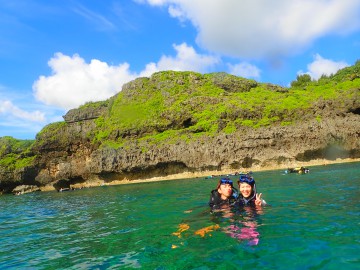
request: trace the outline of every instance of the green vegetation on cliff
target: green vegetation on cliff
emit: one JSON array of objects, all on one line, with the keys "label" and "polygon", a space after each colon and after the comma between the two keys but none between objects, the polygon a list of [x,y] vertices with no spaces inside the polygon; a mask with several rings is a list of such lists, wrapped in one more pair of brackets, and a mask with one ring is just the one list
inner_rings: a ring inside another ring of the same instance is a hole
[{"label": "green vegetation on cliff", "polygon": [[[87,103],[66,113],[64,121],[49,124],[38,133],[35,141],[16,140],[10,137],[0,137],[0,192],[11,192],[15,186],[21,184],[44,185],[58,181],[75,183],[99,177],[108,180],[122,178],[133,179],[150,175],[162,175],[196,169],[211,170],[226,166],[233,168],[250,168],[252,164],[263,165],[289,160],[309,160],[326,156],[329,151],[336,153],[335,157],[358,157],[357,126],[360,109],[360,61],[353,66],[345,68],[330,76],[323,76],[314,82],[308,75],[301,75],[288,87],[259,82],[223,73],[202,74],[193,72],[183,72],[167,71],[155,73],[149,78],[139,78],[126,84],[118,94],[105,101]],[[233,148],[238,149],[231,153]]]},{"label": "green vegetation on cliff", "polygon": [[298,76],[296,81],[292,82],[291,87],[286,88],[271,84],[260,83],[224,73],[201,74],[192,72],[179,72],[171,71],[154,73],[150,78],[139,78],[125,85],[120,93],[113,97],[109,103],[108,113],[96,119],[97,128],[90,136],[94,142],[110,145],[114,147],[123,145],[126,141],[134,139],[156,143],[163,141],[169,143],[204,136],[212,136],[219,133],[229,134],[245,127],[256,128],[274,125],[293,125],[298,121],[315,119],[321,121],[324,107],[330,104],[333,111],[347,112],[352,105],[356,109],[359,104],[360,73],[360,61],[353,66],[345,68],[330,76],[322,76],[318,81],[312,81],[309,75]]},{"label": "green vegetation on cliff", "polygon": [[34,140],[20,140],[13,138],[9,136],[3,136],[5,137],[0,137],[0,158],[1,158],[11,153],[15,154],[19,154],[27,150],[34,142]]},{"label": "green vegetation on cliff", "polygon": [[33,160],[34,162],[35,156],[31,152],[31,148],[35,140],[20,140],[7,136],[3,136],[5,137],[0,137],[0,168],[4,168],[6,170],[10,170],[17,169],[32,165]]},{"label": "green vegetation on cliff", "polygon": [[[54,123],[47,126],[38,134],[33,147],[32,142],[26,147],[35,149],[34,153],[40,152],[43,145],[52,145],[60,149],[68,147],[70,143],[76,140],[80,143],[85,140],[91,144],[99,146],[108,146],[112,148],[129,147],[128,142],[136,142],[145,151],[148,146],[161,143],[175,143],[180,140],[185,141],[193,140],[216,135],[220,133],[230,134],[243,129],[264,127],[277,125],[282,126],[295,125],[300,121],[315,120],[320,122],[331,113],[347,113],[352,112],[359,113],[360,101],[359,93],[360,85],[360,60],[352,66],[345,68],[330,76],[322,76],[319,80],[313,81],[307,74],[298,76],[296,80],[291,83],[291,87],[284,87],[266,83],[262,83],[223,73],[202,74],[193,72],[183,72],[167,71],[155,73],[149,78],[139,78],[124,85],[122,91],[108,100],[99,102],[90,102],[76,109],[69,111],[65,117],[65,122]],[[14,142],[10,148],[0,141],[0,158],[9,160],[1,164],[15,164],[8,159],[27,157],[27,155],[19,156],[20,152],[24,151],[28,148],[16,148]],[[9,156],[5,153],[14,153],[16,157]],[[15,149],[20,149],[19,154]]]}]

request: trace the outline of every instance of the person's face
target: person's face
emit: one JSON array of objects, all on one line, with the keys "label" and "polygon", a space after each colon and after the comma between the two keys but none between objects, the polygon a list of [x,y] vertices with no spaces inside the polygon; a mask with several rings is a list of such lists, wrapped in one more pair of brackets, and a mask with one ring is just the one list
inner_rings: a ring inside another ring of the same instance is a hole
[{"label": "person's face", "polygon": [[252,189],[251,185],[250,185],[246,183],[240,183],[239,186],[240,194],[241,192],[242,196],[246,198],[250,196],[252,191]]},{"label": "person's face", "polygon": [[232,194],[232,186],[229,184],[221,184],[218,190],[219,194],[221,194],[221,198],[224,199],[225,199],[229,198]]}]

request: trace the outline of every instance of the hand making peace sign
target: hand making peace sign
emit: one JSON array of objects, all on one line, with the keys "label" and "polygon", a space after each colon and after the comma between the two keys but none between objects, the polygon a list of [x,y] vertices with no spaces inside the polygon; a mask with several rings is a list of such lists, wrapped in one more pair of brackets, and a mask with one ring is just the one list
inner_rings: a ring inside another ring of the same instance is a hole
[{"label": "hand making peace sign", "polygon": [[262,204],[262,198],[261,200],[262,193],[258,193],[260,194],[256,194],[255,205],[257,206],[261,206]]}]

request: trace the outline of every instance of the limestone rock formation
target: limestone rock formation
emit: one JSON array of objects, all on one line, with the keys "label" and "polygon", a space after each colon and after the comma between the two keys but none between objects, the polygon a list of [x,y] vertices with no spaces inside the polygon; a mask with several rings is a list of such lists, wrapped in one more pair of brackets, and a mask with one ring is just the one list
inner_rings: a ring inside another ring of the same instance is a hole
[{"label": "limestone rock formation", "polygon": [[[268,112],[265,119],[261,106],[254,108],[245,107],[246,102],[232,105],[237,95],[244,94],[249,95],[255,87],[288,96],[288,89],[270,84],[261,85],[256,82],[221,73],[209,75],[203,75],[191,72],[178,73],[172,72],[155,73],[151,78],[139,78],[125,85],[119,94],[103,102],[87,104],[77,109],[70,110],[64,117],[64,122],[54,123],[46,127],[37,135],[35,143],[24,153],[18,153],[17,159],[31,158],[31,163],[23,165],[0,166],[0,190],[11,193],[18,186],[25,185],[41,187],[51,186],[55,189],[68,188],[72,185],[91,182],[102,182],[109,183],[115,180],[123,180],[142,179],[185,172],[218,171],[227,169],[235,171],[265,167],[274,165],[286,167],[296,161],[308,161],[316,159],[360,158],[360,87],[352,88],[339,98],[315,99],[309,106],[298,109],[287,108]],[[266,120],[275,119],[270,125],[248,126],[262,117]],[[0,157],[9,157],[12,151],[7,144],[0,153]],[[228,102],[226,110],[219,109],[220,113],[215,109],[224,107],[224,102]],[[147,102],[151,102],[148,107],[141,106]],[[163,138],[170,131],[174,134]],[[20,192],[29,189],[21,188]],[[212,115],[210,107],[215,111]]]},{"label": "limestone rock formation", "polygon": [[20,185],[13,189],[12,192],[15,195],[19,195],[33,192],[40,191],[40,188],[38,186],[34,185]]}]

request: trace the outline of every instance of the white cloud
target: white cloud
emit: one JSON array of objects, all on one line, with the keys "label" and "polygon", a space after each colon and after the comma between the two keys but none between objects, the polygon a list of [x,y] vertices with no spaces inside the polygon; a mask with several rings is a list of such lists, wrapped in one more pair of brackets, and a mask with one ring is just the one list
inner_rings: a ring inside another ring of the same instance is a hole
[{"label": "white cloud", "polygon": [[19,119],[26,121],[37,122],[44,122],[45,120],[45,114],[37,110],[32,112],[28,112],[21,109],[14,105],[11,101],[7,100],[0,100],[0,115],[3,115],[14,118]]},{"label": "white cloud", "polygon": [[[170,15],[182,21],[187,18],[198,30],[197,42],[203,47],[211,51],[231,56],[247,58],[257,58],[264,57],[273,58],[279,56],[292,54],[304,48],[320,37],[330,34],[345,34],[360,29],[360,0],[279,0],[275,1],[263,0],[211,0],[147,0],[148,4],[156,6],[167,6]],[[142,0],[137,2],[146,2]]]},{"label": "white cloud", "polygon": [[90,101],[98,101],[106,99],[120,91],[123,84],[137,77],[129,71],[129,66],[126,62],[118,66],[109,66],[107,63],[94,59],[88,64],[80,56],[76,55],[70,57],[58,52],[48,63],[54,73],[50,76],[41,76],[33,85],[34,94],[37,99],[48,105],[53,105],[61,108],[68,109],[76,107]]},{"label": "white cloud", "polygon": [[99,60],[93,59],[90,63],[86,63],[79,55],[68,56],[58,53],[48,62],[53,74],[49,76],[41,76],[33,85],[34,95],[40,101],[48,105],[58,106],[58,108],[69,109],[77,107],[89,101],[96,101],[105,100],[119,92],[123,84],[140,76],[149,76],[156,71],[171,70],[181,71],[190,70],[200,72],[204,72],[219,61],[216,57],[198,54],[193,48],[184,43],[179,45],[173,45],[177,55],[174,57],[163,55],[157,63],[151,63],[147,65],[144,70],[139,73],[132,73],[129,69],[129,64],[125,63],[115,66],[110,66],[106,63]]},{"label": "white cloud", "polygon": [[189,46],[185,43],[183,43],[179,45],[174,44],[173,47],[177,53],[175,57],[167,56],[163,55],[157,63],[151,63],[146,66],[145,70],[141,72],[140,76],[149,76],[153,73],[159,71],[169,70],[180,71],[193,71],[205,73],[210,68],[221,61],[217,57],[213,56],[205,55],[198,54],[193,47]]},{"label": "white cloud", "polygon": [[310,75],[312,79],[318,80],[323,74],[328,76],[332,74],[335,74],[338,70],[343,68],[349,66],[349,64],[343,61],[338,61],[338,62],[328,59],[326,59],[322,57],[318,54],[317,53],[314,57],[314,61],[311,63],[307,65],[308,72],[299,71],[298,74],[300,75],[305,73]]},{"label": "white cloud", "polygon": [[133,0],[134,2],[143,3],[147,2],[151,5],[157,6],[158,5],[162,5],[166,3],[167,2],[169,1],[165,0]]},{"label": "white cloud", "polygon": [[245,62],[241,62],[243,63],[235,64],[237,65],[228,64],[229,69],[229,73],[234,75],[243,77],[248,78],[259,78],[261,73],[260,69],[253,65]]},{"label": "white cloud", "polygon": [[82,5],[79,4],[73,8],[73,11],[83,17],[87,20],[94,24],[98,30],[113,30],[116,28],[114,24],[104,16],[91,10],[90,10]]}]

